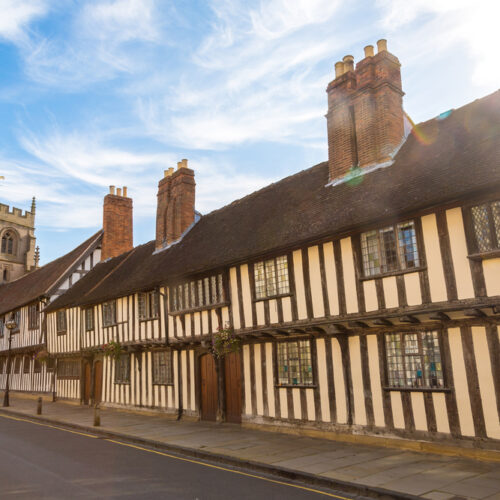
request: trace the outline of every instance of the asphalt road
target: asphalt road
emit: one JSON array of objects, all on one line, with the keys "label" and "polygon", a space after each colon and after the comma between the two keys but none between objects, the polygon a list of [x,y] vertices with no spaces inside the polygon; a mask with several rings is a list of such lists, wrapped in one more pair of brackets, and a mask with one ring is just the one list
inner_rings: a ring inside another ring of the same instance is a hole
[{"label": "asphalt road", "polygon": [[289,483],[273,477],[216,464],[111,440],[0,414],[0,499],[62,499],[85,498],[176,499],[289,499],[354,498],[347,494],[335,492],[297,483]]}]

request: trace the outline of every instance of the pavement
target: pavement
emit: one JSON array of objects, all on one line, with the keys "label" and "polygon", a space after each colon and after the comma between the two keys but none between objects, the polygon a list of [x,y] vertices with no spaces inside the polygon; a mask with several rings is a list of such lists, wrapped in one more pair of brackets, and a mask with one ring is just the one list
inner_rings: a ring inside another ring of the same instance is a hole
[{"label": "pavement", "polygon": [[500,500],[500,461],[490,461],[404,450],[380,446],[337,441],[250,429],[233,424],[220,424],[208,422],[177,421],[163,414],[133,412],[112,408],[101,408],[101,427],[93,427],[93,409],[65,402],[44,402],[41,418],[36,415],[36,400],[10,393],[10,408],[0,408],[1,412],[21,415],[104,435],[192,456],[247,468],[284,477],[373,497],[398,498],[426,498],[436,500],[481,499]]}]

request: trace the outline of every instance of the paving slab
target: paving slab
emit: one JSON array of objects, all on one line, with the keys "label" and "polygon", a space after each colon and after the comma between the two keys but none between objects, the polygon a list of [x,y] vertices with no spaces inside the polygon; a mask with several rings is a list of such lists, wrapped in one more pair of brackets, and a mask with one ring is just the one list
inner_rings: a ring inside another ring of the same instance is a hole
[{"label": "paving slab", "polygon": [[[378,487],[434,500],[446,500],[462,498],[500,500],[500,462],[488,462],[459,457],[422,453],[380,446],[352,443],[245,428],[234,424],[223,424],[177,420],[171,415],[126,411],[115,408],[101,408],[101,431],[129,436],[136,439],[144,439],[167,446],[179,446],[184,449],[200,450],[213,454],[263,464],[306,474],[373,487]],[[60,402],[52,403],[44,402],[42,417],[67,425],[91,427],[93,422],[93,408]],[[36,411],[36,400],[11,395],[11,411],[34,418]]]}]

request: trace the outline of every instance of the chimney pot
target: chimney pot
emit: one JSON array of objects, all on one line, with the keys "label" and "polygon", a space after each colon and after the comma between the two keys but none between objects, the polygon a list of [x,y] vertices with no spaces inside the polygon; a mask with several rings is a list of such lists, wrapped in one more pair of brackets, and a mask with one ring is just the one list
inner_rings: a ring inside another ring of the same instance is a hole
[{"label": "chimney pot", "polygon": [[182,159],[181,161],[183,169],[184,168],[188,168],[188,161],[187,159]]},{"label": "chimney pot", "polygon": [[351,55],[347,55],[343,57],[344,67],[344,73],[349,71],[353,71],[354,69],[354,57]]},{"label": "chimney pot", "polygon": [[171,176],[174,172],[174,168],[172,167],[171,166],[168,170],[168,174],[167,175]]},{"label": "chimney pot", "polygon": [[370,57],[374,56],[374,49],[373,45],[367,45],[364,49],[365,57]]},{"label": "chimney pot", "polygon": [[378,53],[382,52],[383,51],[387,51],[387,40],[385,39],[381,39],[377,41],[377,45]]},{"label": "chimney pot", "polygon": [[183,166],[181,161],[179,162],[177,162],[177,170],[181,169],[182,167]]},{"label": "chimney pot", "polygon": [[164,170],[164,177],[167,177],[169,175],[168,170]]},{"label": "chimney pot", "polygon": [[125,185],[123,188],[123,197],[127,197],[127,189],[128,189]]},{"label": "chimney pot", "polygon": [[115,193],[115,186],[111,185],[109,187],[109,194],[110,194],[114,195]]},{"label": "chimney pot", "polygon": [[335,77],[337,78],[341,76],[344,72],[344,63],[340,61],[335,63]]},{"label": "chimney pot", "polygon": [[121,196],[122,194],[122,190],[121,188],[117,188],[117,196]]}]

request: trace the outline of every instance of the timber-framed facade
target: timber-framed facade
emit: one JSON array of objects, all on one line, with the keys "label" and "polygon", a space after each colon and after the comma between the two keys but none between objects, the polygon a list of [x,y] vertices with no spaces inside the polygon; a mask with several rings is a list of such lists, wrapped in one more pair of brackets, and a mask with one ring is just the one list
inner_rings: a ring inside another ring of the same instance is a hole
[{"label": "timber-framed facade", "polygon": [[[80,375],[64,386],[58,378],[58,396],[90,403],[163,411],[176,418],[205,419],[346,433],[458,442],[465,446],[498,448],[500,441],[500,184],[498,119],[500,112],[499,91],[407,131],[403,110],[399,63],[381,40],[376,56],[371,48],[355,68],[350,58],[336,65],[336,79],[328,85],[329,160],[298,173],[200,218],[194,209],[194,173],[183,159],[176,171],[168,169],[159,184],[156,239],[102,262],[47,308],[47,347],[58,358],[81,358]],[[241,343],[241,350],[221,358],[212,356],[212,342],[219,329],[231,330]],[[106,356],[103,347],[113,341],[121,345],[120,357]],[[58,315],[64,315],[68,326],[63,336],[58,333]]]}]

